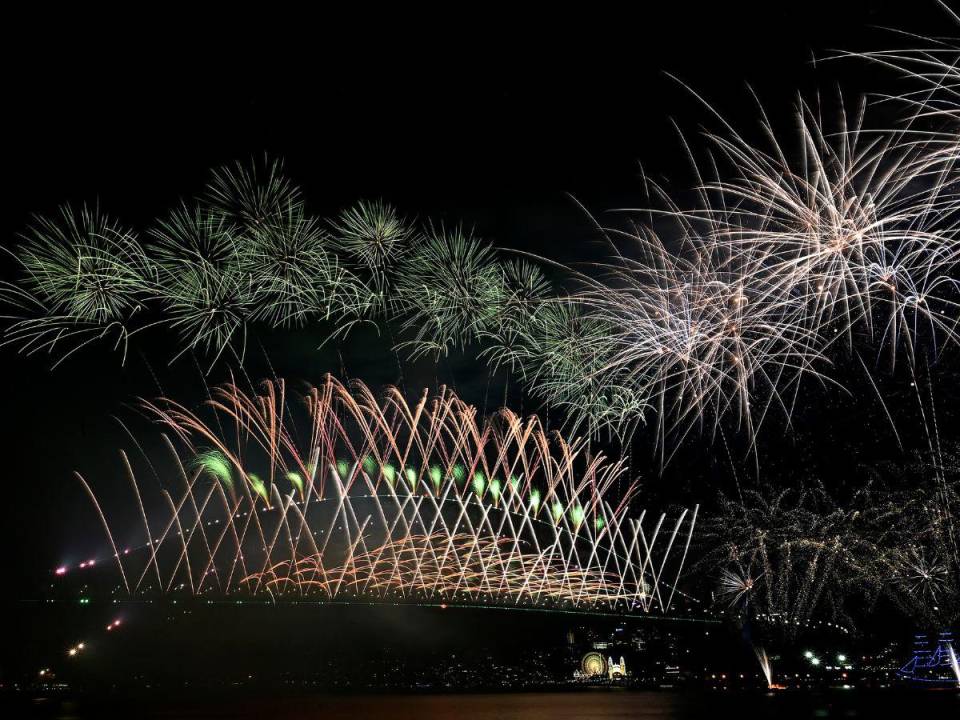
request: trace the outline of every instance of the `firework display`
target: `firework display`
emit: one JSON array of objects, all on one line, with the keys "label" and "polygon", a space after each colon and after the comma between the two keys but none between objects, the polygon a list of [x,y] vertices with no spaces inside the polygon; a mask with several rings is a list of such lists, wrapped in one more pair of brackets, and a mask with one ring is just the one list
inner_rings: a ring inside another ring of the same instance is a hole
[{"label": "firework display", "polygon": [[[0,354],[8,356],[8,614],[0,663],[0,705],[17,715],[91,711],[295,714],[309,707],[356,717],[381,714],[404,694],[428,715],[543,715],[543,697],[569,689],[571,715],[629,714],[656,694],[652,712],[725,715],[939,713],[960,697],[960,227],[960,40],[939,35],[946,14],[960,38],[960,16],[938,0],[878,46],[862,27],[865,15],[896,28],[901,15],[891,7],[793,6],[784,19],[749,8],[682,9],[650,43],[597,34],[599,51],[539,50],[524,36],[522,58],[486,53],[481,74],[455,67],[471,49],[413,42],[399,27],[325,61],[313,42],[306,63],[245,38],[243,62],[151,59],[149,73],[75,52],[77,65],[49,80],[49,62],[31,62],[10,99],[16,126],[8,238],[0,259]],[[427,52],[429,67],[403,72],[410,48]]]},{"label": "firework display", "polygon": [[893,508],[879,505],[869,514],[860,514],[868,502],[840,509],[820,487],[796,490],[745,491],[743,500],[726,499],[706,530],[705,540],[717,543],[708,557],[722,568],[717,591],[719,601],[741,616],[768,620],[772,624],[780,624],[787,633],[797,632],[816,612],[849,623],[844,604],[853,588],[862,589],[873,571],[880,553],[881,541],[869,531],[893,517]]},{"label": "firework display", "polygon": [[[805,377],[831,385],[830,366],[836,353],[874,352],[893,368],[898,362],[914,363],[919,352],[934,358],[957,339],[960,248],[957,232],[956,140],[953,131],[874,130],[865,125],[865,103],[848,113],[841,98],[834,122],[822,107],[797,101],[795,134],[784,136],[758,107],[765,146],[752,143],[721,119],[720,132],[706,132],[707,160],[694,164],[696,202],[683,206],[659,185],[646,181],[648,207],[631,212],[628,228],[597,228],[615,250],[613,260],[584,271],[566,270],[564,294],[557,295],[536,263],[503,260],[491,245],[461,226],[409,223],[385,202],[361,202],[325,223],[307,213],[301,192],[283,175],[281,163],[266,161],[218,169],[197,201],[156,222],[146,243],[97,212],[64,210],[62,219],[37,219],[16,255],[24,278],[2,288],[11,319],[5,341],[28,351],[71,351],[104,336],[125,347],[130,335],[161,324],[180,334],[181,352],[194,351],[216,361],[228,348],[240,359],[251,324],[277,327],[323,322],[328,336],[342,338],[359,323],[394,324],[396,349],[412,359],[475,347],[493,368],[507,367],[519,377],[529,395],[567,412],[573,433],[629,435],[640,422],[650,422],[662,446],[697,429],[713,433],[724,424],[752,437],[771,413],[789,418]],[[943,51],[934,53],[866,55],[932,85],[921,106],[908,94],[912,122],[927,114],[955,118],[955,96],[949,81],[957,73]]]},{"label": "firework display", "polygon": [[960,615],[960,541],[954,519],[958,508],[958,465],[955,453],[944,453],[936,468],[923,465],[918,478],[899,467],[896,474],[909,479],[910,487],[894,487],[881,483],[870,483],[842,502],[819,485],[779,490],[744,491],[739,498],[723,497],[719,508],[702,524],[701,539],[708,550],[703,554],[702,569],[716,568],[720,571],[714,591],[716,602],[743,621],[753,620],[792,635],[802,631],[814,617],[830,618],[848,627],[855,625],[850,600],[857,599],[861,606],[871,607],[882,597],[920,624],[935,626],[953,623]]},{"label": "firework display", "polygon": [[[804,375],[830,384],[829,364],[836,353],[874,352],[892,367],[902,358],[912,365],[919,350],[932,357],[957,340],[959,243],[955,231],[956,183],[939,150],[900,132],[884,134],[864,130],[862,107],[852,119],[842,112],[836,126],[829,126],[818,112],[801,103],[796,114],[799,135],[781,140],[775,128],[764,125],[769,148],[754,147],[726,125],[726,134],[708,134],[715,178],[699,170],[698,204],[681,209],[657,186],[650,190],[661,206],[650,226],[619,233],[628,247],[604,278],[586,280],[590,289],[583,296],[595,315],[615,327],[605,371],[628,382],[655,409],[661,435],[685,435],[696,427],[716,429],[723,420],[752,436],[771,411],[790,417]],[[804,149],[798,157],[788,149],[796,145]]]},{"label": "firework display", "polygon": [[[536,417],[523,420],[507,409],[486,420],[446,389],[409,405],[395,388],[379,399],[361,383],[347,387],[330,377],[302,397],[309,430],[297,427],[283,381],[265,382],[261,394],[247,394],[233,384],[215,389],[206,409],[209,419],[170,400],[145,403],[145,408],[178,439],[180,478],[163,486],[164,513],[148,513],[148,488],[131,473],[132,497],[143,525],[137,531],[110,523],[92,487],[81,477],[108,534],[125,590],[133,595],[182,591],[205,596],[263,595],[278,598],[355,599],[536,605],[643,612],[668,611],[674,599],[696,520],[697,508],[672,518],[631,514],[632,484],[613,502],[610,498],[626,467],[592,452],[583,441],[570,442],[543,429]],[[116,536],[140,533],[144,545],[134,551],[117,553]]]}]

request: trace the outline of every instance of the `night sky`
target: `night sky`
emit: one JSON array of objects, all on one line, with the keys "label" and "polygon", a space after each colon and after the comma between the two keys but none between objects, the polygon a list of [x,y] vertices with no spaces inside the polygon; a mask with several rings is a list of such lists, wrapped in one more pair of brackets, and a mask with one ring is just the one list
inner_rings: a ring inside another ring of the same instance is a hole
[{"label": "night sky", "polygon": [[[890,89],[890,74],[852,60],[826,60],[834,51],[887,48],[909,43],[883,26],[934,36],[958,30],[935,2],[802,2],[798,3],[656,3],[662,7],[585,18],[553,8],[534,18],[481,6],[462,16],[405,18],[418,29],[409,32],[385,18],[333,16],[266,21],[253,17],[150,19],[123,33],[102,25],[55,30],[40,24],[7,30],[3,48],[6,189],[0,237],[11,248],[33,213],[50,213],[63,203],[95,203],[137,228],[201,189],[210,168],[264,154],[284,159],[289,176],[302,186],[309,209],[325,218],[360,198],[384,198],[412,217],[460,221],[497,245],[579,265],[603,258],[604,248],[579,202],[603,222],[617,222],[606,210],[642,205],[640,169],[681,192],[692,180],[673,122],[691,136],[717,122],[670,74],[697,90],[744,135],[758,132],[752,86],[776,124],[789,133],[796,92],[819,88],[825,99],[840,89],[847,98]],[[132,446],[114,418],[126,421],[150,449],[151,430],[132,407],[136,397],[165,393],[192,403],[203,399],[203,374],[190,356],[168,365],[173,340],[161,330],[132,343],[126,363],[102,346],[81,353],[52,372],[48,357],[22,358],[4,347],[4,496],[0,508],[6,581],[17,598],[33,598],[53,567],[99,545],[99,528],[71,474],[75,470],[100,483],[120,482],[118,449]],[[850,392],[805,385],[790,432],[775,422],[761,435],[758,454],[762,478],[817,477],[841,485],[865,463],[903,460],[924,446],[908,377],[879,376],[906,447],[898,449],[882,411],[855,367],[836,370]],[[642,428],[633,447],[633,466],[651,499],[705,503],[731,481],[731,460],[719,445],[693,439],[661,476]],[[272,374],[307,383],[342,368],[334,349],[317,350],[323,331],[315,328],[296,332],[250,335],[246,370],[252,379]],[[451,381],[470,402],[502,397],[502,387],[467,356],[439,367],[424,361],[404,368],[407,391]],[[400,381],[384,340],[367,331],[340,345],[347,374],[375,386]],[[958,365],[954,351],[932,375],[942,436],[960,427]],[[229,366],[221,362],[206,380],[212,385],[227,378]],[[877,125],[896,116],[888,105],[871,115]],[[734,447],[734,464],[742,474],[753,465]]]}]

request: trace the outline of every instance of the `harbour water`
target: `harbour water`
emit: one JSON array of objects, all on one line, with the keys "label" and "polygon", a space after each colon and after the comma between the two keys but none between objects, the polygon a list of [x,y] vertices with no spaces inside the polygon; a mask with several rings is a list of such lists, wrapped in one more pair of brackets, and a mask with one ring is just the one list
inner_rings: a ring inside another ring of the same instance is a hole
[{"label": "harbour water", "polygon": [[953,691],[827,691],[816,693],[639,692],[600,690],[583,692],[399,695],[313,695],[244,697],[216,696],[173,700],[163,697],[117,700],[18,699],[9,709],[16,712],[4,716],[69,719],[131,717],[158,718],[177,720],[272,718],[278,720],[363,720],[367,718],[398,720],[629,720],[757,718],[763,719],[840,718],[960,717],[960,693]]}]

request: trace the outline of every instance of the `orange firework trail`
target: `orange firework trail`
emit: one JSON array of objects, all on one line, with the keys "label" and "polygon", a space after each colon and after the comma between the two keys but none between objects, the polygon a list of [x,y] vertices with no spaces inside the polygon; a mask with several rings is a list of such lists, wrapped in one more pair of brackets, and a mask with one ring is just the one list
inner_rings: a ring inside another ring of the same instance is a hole
[{"label": "orange firework trail", "polygon": [[[697,507],[673,517],[630,514],[634,483],[612,503],[610,493],[625,473],[624,464],[590,452],[586,443],[545,431],[537,417],[523,419],[507,409],[482,420],[475,409],[444,388],[409,405],[393,387],[378,399],[364,384],[345,385],[329,376],[301,398],[310,431],[304,435],[283,381],[265,382],[259,394],[248,394],[232,384],[215,389],[205,409],[196,413],[169,399],[143,403],[148,412],[173,432],[181,447],[169,442],[179,464],[178,490],[163,489],[166,512],[159,520],[143,510],[143,489],[131,471],[136,507],[131,515],[142,518],[143,549],[128,556],[115,553],[131,595],[185,590],[196,596],[265,596],[295,599],[486,603],[627,611],[667,611],[673,600],[696,520]],[[116,533],[100,512],[111,544]]]}]

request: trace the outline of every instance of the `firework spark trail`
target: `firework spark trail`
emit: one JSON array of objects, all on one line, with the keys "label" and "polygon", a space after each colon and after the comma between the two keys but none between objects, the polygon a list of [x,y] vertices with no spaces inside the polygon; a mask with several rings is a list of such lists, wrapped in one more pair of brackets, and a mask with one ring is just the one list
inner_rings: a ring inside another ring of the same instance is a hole
[{"label": "firework spark trail", "polygon": [[[616,505],[605,499],[625,466],[589,452],[588,445],[545,432],[536,417],[522,420],[507,409],[481,421],[475,409],[444,389],[410,404],[393,388],[380,401],[360,383],[349,387],[328,376],[323,384],[306,392],[304,406],[311,426],[305,447],[295,440],[294,419],[283,381],[265,382],[261,393],[249,396],[233,384],[215,388],[205,410],[217,416],[215,423],[169,399],[143,405],[183,445],[180,453],[172,443],[180,490],[162,488],[167,517],[149,519],[142,489],[132,472],[136,518],[147,544],[125,558],[128,565],[142,559],[129,593],[144,594],[143,581],[153,571],[161,593],[183,588],[197,596],[259,595],[346,599],[471,602],[666,612],[672,603],[696,521],[696,508],[669,521],[666,515],[630,517],[634,483]],[[101,519],[111,540],[113,531],[101,511]]]},{"label": "firework spark trail", "polygon": [[768,655],[765,649],[761,647],[755,648],[755,653],[760,664],[769,689],[772,689],[773,685],[772,664]]},{"label": "firework spark trail", "polygon": [[960,685],[960,662],[958,662],[958,657],[952,643],[948,647],[951,667],[958,685]]},{"label": "firework spark trail", "polygon": [[[753,438],[770,411],[779,408],[788,423],[804,376],[832,385],[829,369],[834,354],[866,341],[892,369],[902,357],[912,367],[922,351],[937,356],[943,347],[958,343],[960,246],[955,219],[960,193],[954,170],[943,167],[942,152],[904,132],[868,133],[863,126],[863,105],[851,119],[842,111],[835,130],[826,128],[819,112],[801,102],[797,108],[798,138],[780,137],[761,110],[766,148],[751,144],[725,122],[723,133],[707,133],[712,177],[700,169],[687,146],[699,182],[694,206],[682,209],[663,189],[648,180],[653,209],[628,211],[648,213],[649,223],[634,222],[625,230],[599,227],[615,250],[614,260],[578,277],[585,286],[576,298],[586,316],[606,327],[605,364],[587,368],[593,379],[628,386],[656,413],[661,448],[668,437],[683,438],[696,429],[712,435],[726,422]],[[788,143],[802,147],[800,154],[789,152]]]},{"label": "firework spark trail", "polygon": [[773,146],[767,153],[749,145],[739,137],[710,136],[736,169],[733,179],[721,179],[706,187],[722,196],[725,205],[738,207],[738,225],[721,229],[719,241],[724,249],[754,257],[760,251],[782,295],[793,297],[802,309],[801,319],[823,337],[829,330],[852,345],[852,333],[859,327],[889,349],[892,364],[901,345],[912,358],[920,323],[926,326],[935,342],[941,336],[955,340],[957,302],[950,296],[957,284],[952,275],[960,257],[949,216],[957,201],[952,179],[930,177],[931,157],[924,147],[897,134],[872,133],[864,140],[863,105],[852,121],[841,111],[837,132],[829,135],[813,110],[801,103],[797,113],[803,154],[800,162],[790,163],[769,123],[764,129]]}]

